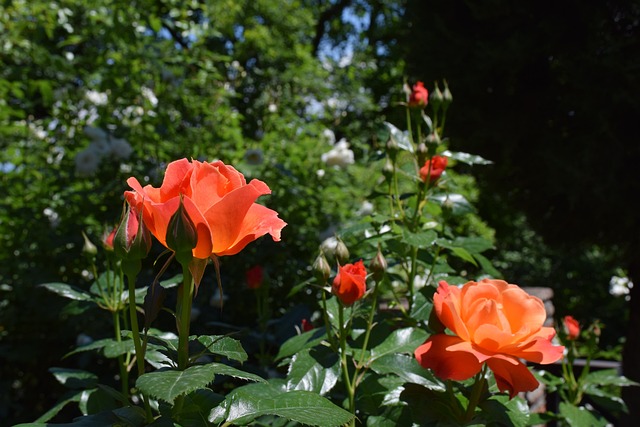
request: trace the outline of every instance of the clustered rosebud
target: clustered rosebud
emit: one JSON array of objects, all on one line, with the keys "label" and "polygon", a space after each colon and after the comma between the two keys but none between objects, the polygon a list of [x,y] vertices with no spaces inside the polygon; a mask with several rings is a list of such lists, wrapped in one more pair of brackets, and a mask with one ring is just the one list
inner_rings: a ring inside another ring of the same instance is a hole
[{"label": "clustered rosebud", "polygon": [[575,340],[579,337],[581,329],[578,321],[571,315],[568,315],[563,318],[564,331],[568,340]]},{"label": "clustered rosebud", "polygon": [[428,179],[430,182],[434,182],[440,178],[442,174],[445,170],[447,166],[448,161],[447,157],[436,155],[431,158],[432,159],[426,161],[424,165],[420,170],[420,174],[422,181],[426,182]]},{"label": "clustered rosebud", "polygon": [[423,108],[427,105],[429,97],[428,90],[424,86],[423,82],[417,81],[413,86],[410,95],[409,94],[408,106],[414,108]]}]

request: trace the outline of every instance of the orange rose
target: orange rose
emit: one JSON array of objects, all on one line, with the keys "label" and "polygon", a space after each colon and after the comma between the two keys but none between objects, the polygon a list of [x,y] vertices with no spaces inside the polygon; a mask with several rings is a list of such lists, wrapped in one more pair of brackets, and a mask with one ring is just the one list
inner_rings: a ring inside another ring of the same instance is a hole
[{"label": "orange rose", "polygon": [[447,157],[436,155],[431,158],[432,159],[426,161],[424,165],[420,170],[421,179],[426,182],[427,178],[429,178],[430,182],[433,182],[440,178],[447,166],[448,161]]},{"label": "orange rose", "polygon": [[125,191],[125,198],[132,205],[142,209],[144,222],[153,235],[166,247],[167,227],[172,216],[178,209],[181,197],[187,213],[195,226],[198,242],[192,251],[195,258],[205,259],[214,254],[219,256],[236,254],[252,241],[268,233],[275,241],[279,241],[282,228],[287,224],[278,217],[278,213],[254,202],[262,195],[270,194],[270,188],[263,182],[255,179],[247,184],[243,175],[235,169],[219,161],[210,163],[193,160],[182,159],[173,162],[168,165],[161,188],[155,188],[150,185],[142,187],[136,178],[129,178],[127,182],[133,191]]},{"label": "orange rose", "polygon": [[440,322],[456,335],[441,333],[433,335],[415,351],[416,358],[423,367],[432,369],[435,375],[441,378],[461,381],[477,375],[485,361],[494,374],[500,391],[508,391],[511,398],[519,392],[534,390],[539,383],[520,359],[543,364],[553,363],[562,357],[564,347],[553,345],[551,341],[555,334],[554,328],[543,326],[546,316],[543,302],[538,298],[530,295],[519,287],[501,280],[485,279],[479,282],[468,282],[461,289],[441,281],[434,297],[434,310]]},{"label": "orange rose", "polygon": [[332,291],[340,300],[345,305],[350,305],[361,298],[362,298],[366,290],[366,270],[362,260],[361,260],[353,264],[347,264],[343,266],[339,266],[338,273],[333,282]]},{"label": "orange rose", "polygon": [[580,334],[580,327],[579,322],[572,316],[568,315],[563,318],[563,323],[566,336],[568,340],[574,340],[578,338]]}]

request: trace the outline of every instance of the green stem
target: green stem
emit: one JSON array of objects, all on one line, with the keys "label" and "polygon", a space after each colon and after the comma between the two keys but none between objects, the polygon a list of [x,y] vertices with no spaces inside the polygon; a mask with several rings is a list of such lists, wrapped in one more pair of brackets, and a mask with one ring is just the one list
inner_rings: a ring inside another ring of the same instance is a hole
[{"label": "green stem", "polygon": [[189,351],[188,347],[189,341],[189,335],[191,311],[194,289],[193,278],[186,262],[183,266],[183,281],[178,291],[178,296],[176,312],[177,326],[179,338],[178,351],[178,369],[183,370],[188,367],[189,357]]},{"label": "green stem", "polygon": [[[355,389],[349,376],[347,359],[346,348],[346,338],[347,332],[344,326],[344,308],[341,302],[339,304],[339,308],[338,312],[339,316],[339,340],[341,361],[343,376],[348,395],[349,405],[349,410],[355,417]],[[355,427],[355,418],[350,421],[350,426]]]},{"label": "green stem", "polygon": [[[121,353],[118,357],[118,362],[120,374],[121,382],[121,391],[123,395],[127,398],[129,397],[128,378],[128,373],[126,363],[124,358]],[[114,326],[114,333],[117,343],[121,342],[121,333],[120,316],[119,312],[113,311],[112,315]]]},{"label": "green stem", "polygon": [[[135,298],[135,285],[136,275],[127,275],[129,290],[129,314],[136,357],[138,376],[139,377],[144,374],[145,369],[144,364],[145,356],[143,352],[140,337],[137,315],[137,308]],[[144,403],[147,421],[151,422],[152,418],[151,409],[148,400],[143,394],[142,399]]]},{"label": "green stem", "polygon": [[479,403],[483,392],[486,381],[485,377],[486,371],[486,363],[482,368],[481,372],[476,375],[476,377],[467,408],[465,416],[465,423],[469,422],[474,418],[475,410]]}]

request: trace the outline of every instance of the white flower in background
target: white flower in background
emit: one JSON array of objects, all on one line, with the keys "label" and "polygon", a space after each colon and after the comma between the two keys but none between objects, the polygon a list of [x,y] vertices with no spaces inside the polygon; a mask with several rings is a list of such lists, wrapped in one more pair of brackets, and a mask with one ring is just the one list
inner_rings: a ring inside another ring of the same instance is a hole
[{"label": "white flower in background", "polygon": [[144,98],[145,98],[155,107],[158,103],[158,99],[153,90],[147,87],[143,86],[141,88],[141,92]]},{"label": "white flower in background", "polygon": [[328,259],[335,259],[335,252],[339,241],[335,236],[331,236],[322,241],[320,245],[321,250]]},{"label": "white flower in background", "polygon": [[414,290],[418,291],[417,290],[425,286],[428,275],[424,274],[426,275],[416,275],[414,278],[413,282]]},{"label": "white flower in background", "polygon": [[629,299],[630,288],[633,288],[633,282],[630,281],[628,277],[612,276],[610,280],[609,287],[609,293],[614,296],[625,296],[625,299]]},{"label": "white flower in background", "polygon": [[328,129],[326,129],[322,132],[322,136],[325,140],[325,141],[331,145],[334,145],[336,141],[335,134],[332,130]]},{"label": "white flower in background", "polygon": [[83,129],[83,133],[91,139],[94,140],[105,140],[109,137],[106,131],[102,129],[91,126],[85,126]]},{"label": "white flower in background", "polygon": [[278,108],[276,104],[272,103],[271,102],[268,106],[268,111],[271,113],[276,113],[278,110]]},{"label": "white flower in background", "polygon": [[381,235],[391,231],[391,227],[387,224],[384,224],[380,229],[379,231],[368,229],[367,228],[364,232],[365,238],[370,238],[374,236]]},{"label": "white flower in background", "polygon": [[60,222],[59,214],[54,210],[53,209],[48,207],[43,210],[43,214],[46,216],[49,221],[52,228],[53,227],[54,228],[58,226]]},{"label": "white flower in background", "polygon": [[249,165],[259,165],[263,163],[264,159],[263,151],[260,149],[249,149],[245,152],[244,159]]},{"label": "white flower in background", "polygon": [[120,159],[128,159],[133,152],[133,148],[131,146],[126,140],[118,138],[113,138],[115,139],[111,139],[110,144],[111,152],[115,158]]},{"label": "white flower in background", "polygon": [[323,178],[325,174],[325,170],[324,169],[320,169],[316,171],[316,173],[318,177],[319,178]]},{"label": "white flower in background", "polygon": [[101,158],[101,154],[96,151],[95,149],[90,146],[87,148],[77,153],[75,159],[75,163],[76,171],[79,175],[84,176],[90,176],[94,174],[97,170],[99,166]]},{"label": "white flower in background", "polygon": [[108,95],[105,93],[92,90],[90,90],[85,93],[85,98],[89,101],[95,105],[99,106],[106,105],[108,100]]},{"label": "white flower in background", "polygon": [[321,156],[321,160],[329,166],[333,166],[337,168],[344,168],[349,165],[354,163],[354,155],[353,151],[349,149],[349,145],[347,141],[343,138],[335,144],[334,148],[329,151]]},{"label": "white flower in background", "polygon": [[374,204],[369,201],[365,200],[357,212],[358,215],[363,216],[370,215],[373,213],[374,209]]}]

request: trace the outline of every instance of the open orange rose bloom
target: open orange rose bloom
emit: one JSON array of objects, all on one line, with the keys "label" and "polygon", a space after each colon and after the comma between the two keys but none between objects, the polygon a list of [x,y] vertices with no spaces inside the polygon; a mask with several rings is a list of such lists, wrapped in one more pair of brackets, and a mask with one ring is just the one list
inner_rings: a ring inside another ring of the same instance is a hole
[{"label": "open orange rose bloom", "polygon": [[173,162],[168,165],[161,188],[155,188],[149,185],[142,187],[136,178],[129,178],[127,182],[133,190],[125,192],[125,198],[132,206],[142,210],[145,224],[156,238],[166,247],[167,227],[172,216],[179,207],[181,196],[185,208],[196,229],[198,239],[192,255],[196,258],[205,259],[213,255],[232,255],[238,253],[250,242],[268,233],[275,241],[279,241],[282,228],[287,224],[278,217],[277,212],[255,203],[256,199],[271,192],[268,186],[263,182],[255,179],[248,183],[240,172],[220,161],[210,163],[193,160],[182,159]]},{"label": "open orange rose bloom", "polygon": [[552,363],[562,358],[564,347],[553,345],[551,341],[555,334],[554,328],[543,326],[546,316],[543,302],[538,298],[530,295],[519,287],[501,280],[486,279],[479,282],[468,282],[461,289],[441,281],[434,297],[434,309],[438,318],[454,335],[442,333],[432,335],[425,343],[416,349],[415,356],[423,367],[432,369],[435,375],[442,379],[465,380],[477,374],[485,362],[493,372],[499,389],[508,392],[511,398],[519,392],[535,390],[539,383],[529,370],[519,359],[544,364]]}]

